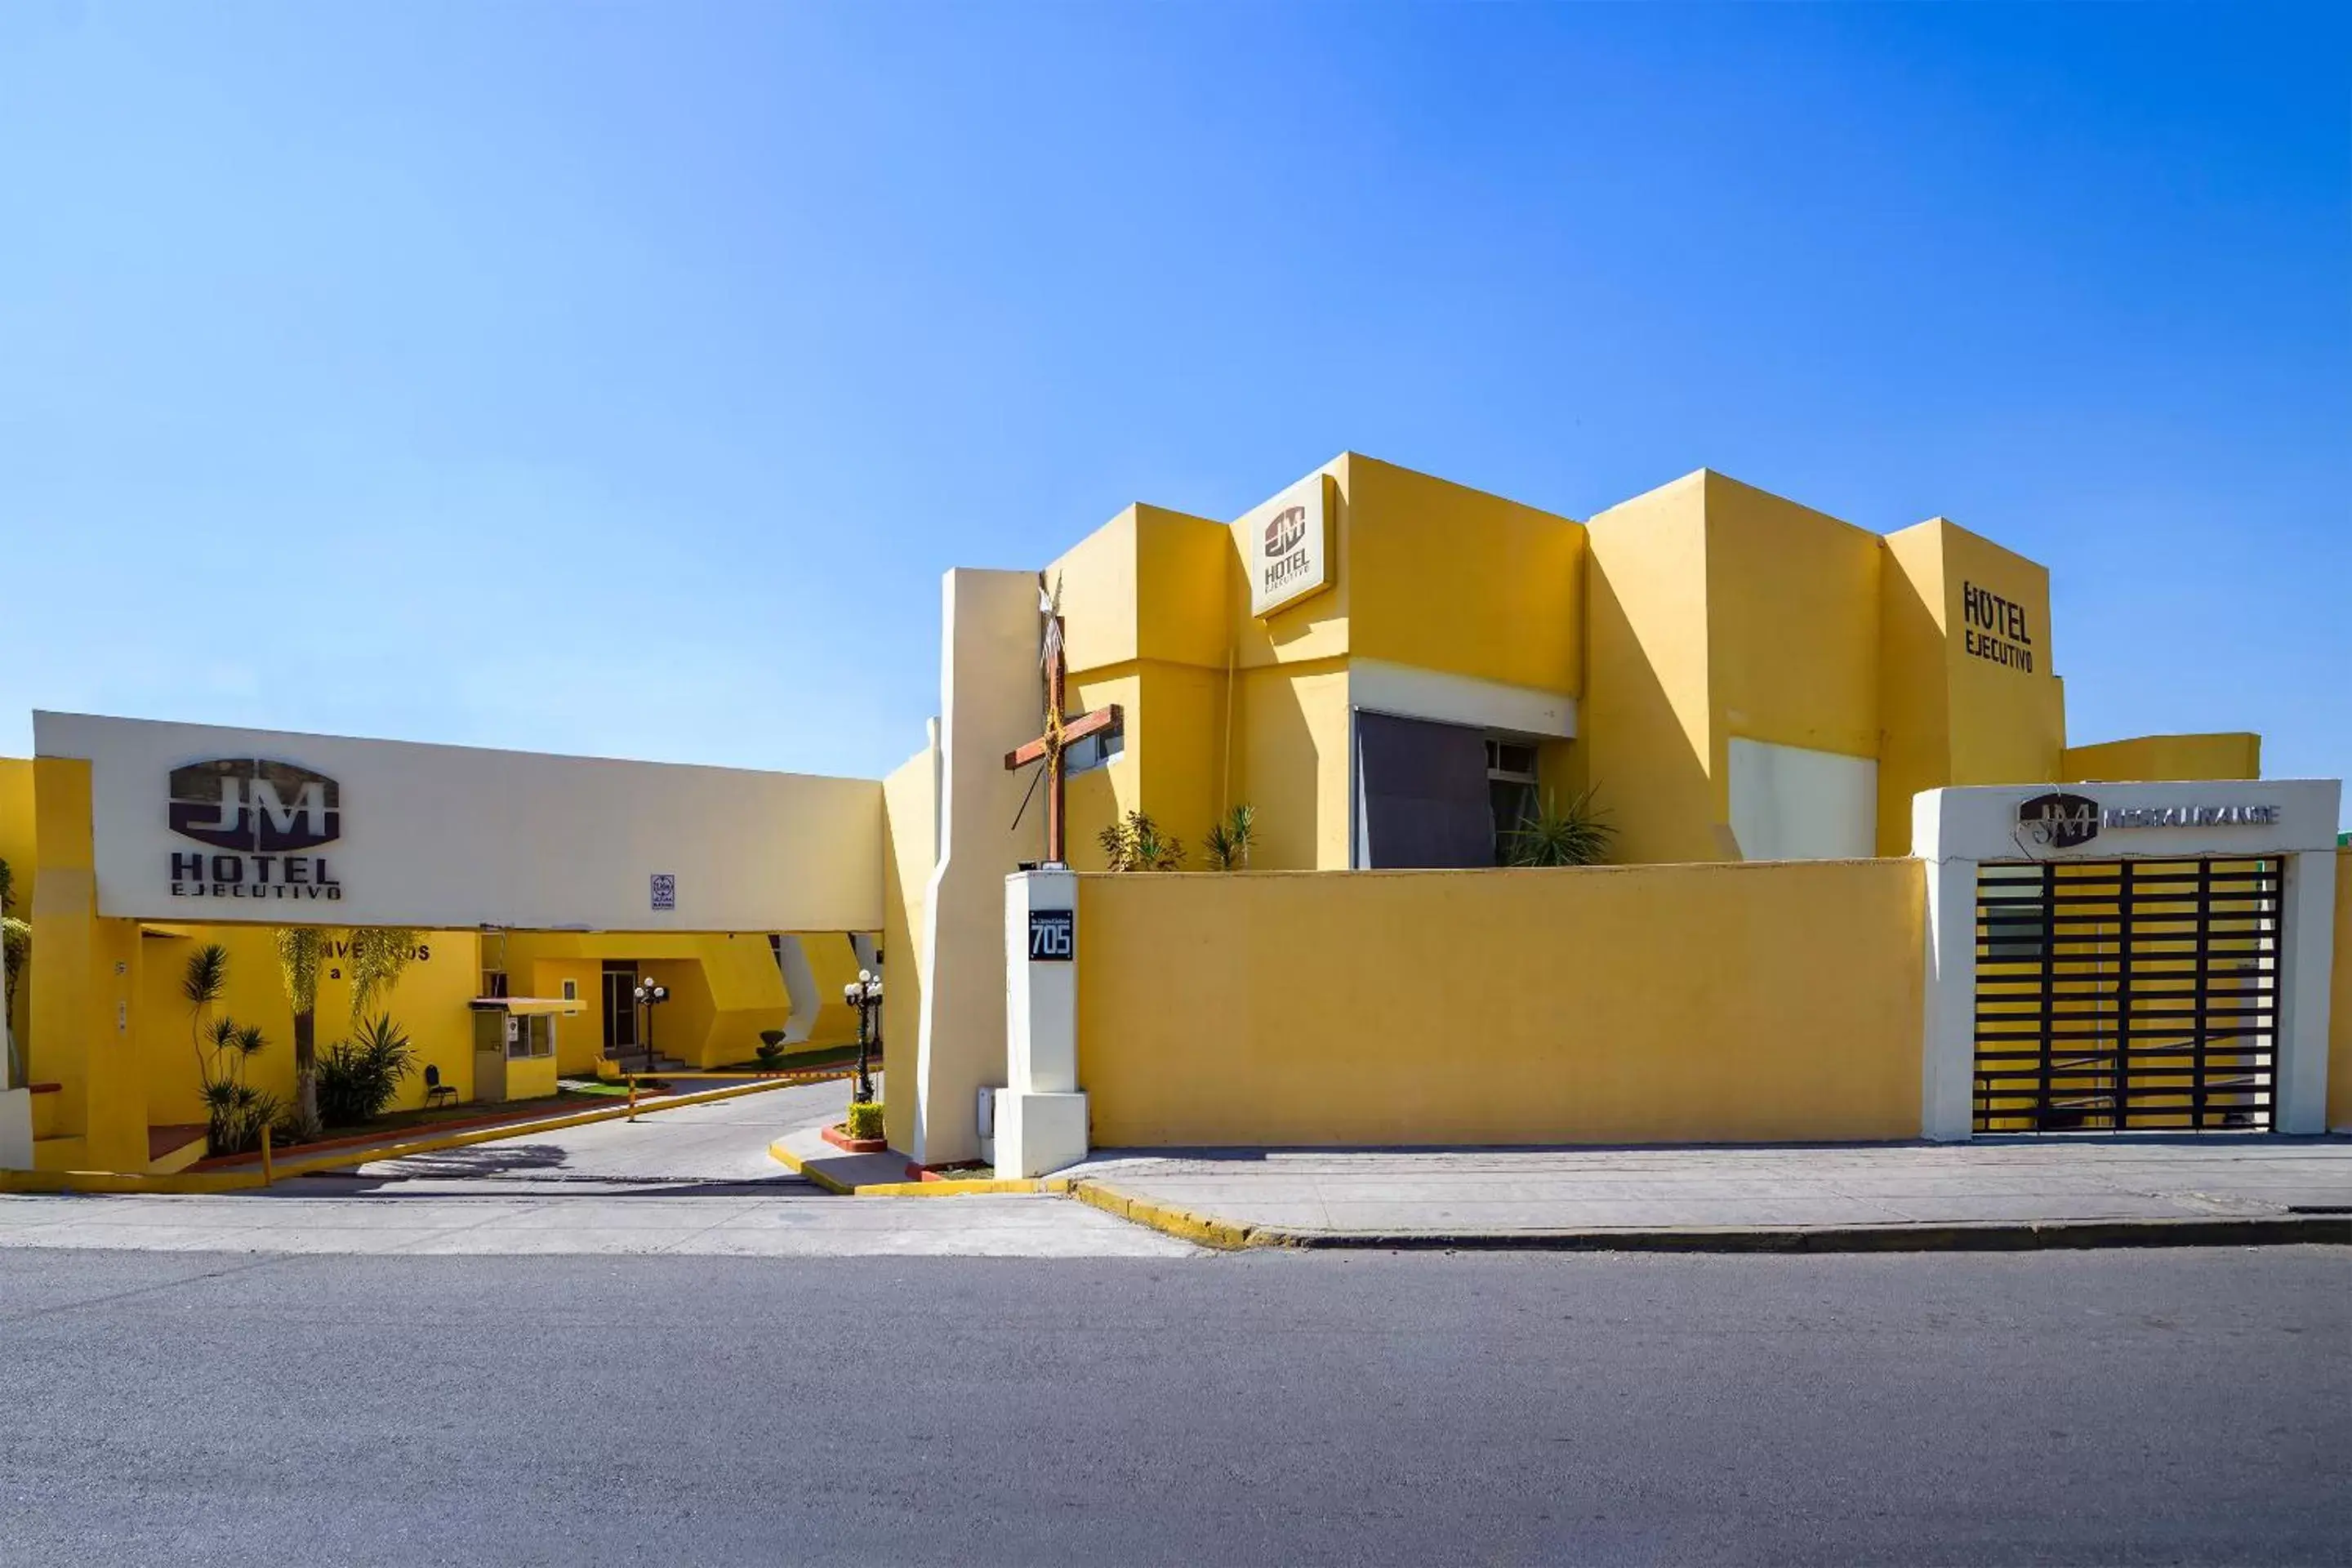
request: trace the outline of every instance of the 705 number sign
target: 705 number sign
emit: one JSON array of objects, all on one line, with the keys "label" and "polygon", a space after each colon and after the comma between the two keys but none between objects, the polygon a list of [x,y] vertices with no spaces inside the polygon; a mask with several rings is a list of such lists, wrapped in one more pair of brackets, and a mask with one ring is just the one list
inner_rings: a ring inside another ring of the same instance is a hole
[{"label": "705 number sign", "polygon": [[1030,961],[1069,962],[1074,960],[1075,939],[1075,916],[1072,910],[1033,910],[1028,915],[1029,955]]}]

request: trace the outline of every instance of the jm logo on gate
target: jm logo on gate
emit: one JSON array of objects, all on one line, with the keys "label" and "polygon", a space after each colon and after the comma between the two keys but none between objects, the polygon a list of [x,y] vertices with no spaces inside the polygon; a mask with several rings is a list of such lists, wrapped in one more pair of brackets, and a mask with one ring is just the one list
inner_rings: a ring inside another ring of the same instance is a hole
[{"label": "jm logo on gate", "polygon": [[2055,791],[2028,799],[2018,806],[2018,826],[2025,839],[2038,847],[2063,849],[2087,843],[2098,835],[2101,818],[2099,805],[2088,797]]}]

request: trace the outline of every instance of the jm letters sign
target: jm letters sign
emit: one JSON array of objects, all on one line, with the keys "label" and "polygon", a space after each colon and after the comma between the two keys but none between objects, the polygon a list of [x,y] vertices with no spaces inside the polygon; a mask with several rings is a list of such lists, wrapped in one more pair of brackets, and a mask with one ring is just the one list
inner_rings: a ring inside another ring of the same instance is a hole
[{"label": "jm letters sign", "polygon": [[1241,541],[1251,574],[1253,615],[1260,618],[1328,587],[1328,509],[1327,505],[1327,475],[1316,474],[1251,513],[1241,527]]},{"label": "jm letters sign", "polygon": [[1028,916],[1029,959],[1033,962],[1072,962],[1075,955],[1075,914],[1073,910],[1031,910]]},{"label": "jm letters sign", "polygon": [[168,879],[173,897],[339,901],[343,894],[324,856],[304,853],[337,841],[341,832],[340,786],[331,777],[291,763],[232,757],[193,763],[172,769],[168,777],[166,816],[171,832],[210,851],[172,851]]},{"label": "jm letters sign", "polygon": [[2102,805],[2091,797],[2069,793],[2051,793],[2027,799],[2019,805],[2018,825],[2022,840],[2034,847],[2059,849],[2074,847],[2096,838],[2103,829],[2121,831],[2157,828],[2202,828],[2278,825],[2281,808],[2273,805]]}]

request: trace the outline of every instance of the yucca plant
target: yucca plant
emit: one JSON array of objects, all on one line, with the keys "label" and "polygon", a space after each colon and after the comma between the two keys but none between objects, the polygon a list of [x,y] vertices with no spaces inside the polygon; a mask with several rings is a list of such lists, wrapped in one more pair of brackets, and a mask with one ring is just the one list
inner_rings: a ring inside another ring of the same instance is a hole
[{"label": "yucca plant", "polygon": [[397,1095],[399,1082],[415,1069],[415,1051],[409,1037],[386,1015],[380,1015],[362,1027],[354,1037],[335,1042],[320,1058],[318,1085],[320,1116],[328,1125],[352,1126],[375,1120]]},{"label": "yucca plant", "polygon": [[1589,787],[1570,801],[1565,810],[1555,809],[1552,796],[1547,792],[1540,805],[1509,834],[1508,863],[1515,867],[1566,867],[1596,865],[1604,861],[1616,829],[1603,819],[1606,814],[1592,805],[1594,790]]},{"label": "yucca plant", "polygon": [[191,1009],[192,1041],[198,1059],[200,1080],[211,1078],[210,1063],[204,1049],[202,1036],[207,1011],[225,993],[228,961],[227,950],[219,943],[206,943],[190,953],[184,968],[181,990]]},{"label": "yucca plant", "polygon": [[1225,816],[1210,828],[1202,843],[1212,868],[1220,871],[1248,870],[1254,837],[1255,807],[1246,804],[1235,805]]},{"label": "yucca plant", "polygon": [[31,924],[13,913],[16,904],[12,872],[5,858],[0,858],[0,1034],[6,1037],[8,1060],[0,1066],[0,1085],[15,1084],[24,1077],[20,1043],[5,1026],[16,998],[20,993],[21,975],[28,961],[32,940]]},{"label": "yucca plant", "polygon": [[1180,839],[1164,832],[1148,815],[1139,810],[1130,812],[1101,831],[1097,838],[1106,857],[1108,869],[1118,872],[1142,871],[1170,871],[1181,868],[1185,851]]}]

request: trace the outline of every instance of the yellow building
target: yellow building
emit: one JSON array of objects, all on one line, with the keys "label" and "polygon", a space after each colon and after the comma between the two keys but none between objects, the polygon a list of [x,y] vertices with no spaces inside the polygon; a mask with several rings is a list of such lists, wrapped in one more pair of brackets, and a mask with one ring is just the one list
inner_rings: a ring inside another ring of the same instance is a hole
[{"label": "yellow building", "polygon": [[[1507,857],[1516,820],[1545,800],[1564,808],[1589,788],[1624,863],[1906,854],[1912,795],[1940,785],[2109,778],[2255,777],[2255,736],[2168,737],[2069,750],[2044,568],[1942,518],[1882,536],[1705,469],[1580,521],[1354,454],[1346,454],[1231,524],[1137,504],[1045,568],[1060,587],[1076,708],[1118,705],[1121,731],[1073,756],[1071,864],[1099,868],[1096,835],[1118,814],[1141,810],[1192,848],[1234,804],[1255,809],[1255,868],[1490,866]],[[1263,577],[1302,553],[1309,560],[1269,601]]]},{"label": "yellow building", "polygon": [[[841,780],[37,714],[37,761],[0,763],[0,846],[35,931],[33,973],[11,994],[12,1095],[32,1090],[37,1163],[136,1170],[186,1158],[201,1066],[176,976],[206,941],[229,948],[229,991],[213,1009],[265,1031],[254,1081],[289,1095],[291,1016],[276,978],[270,927],[415,928],[416,957],[387,1005],[457,1099],[516,1098],[646,1050],[637,982],[667,985],[652,1047],[696,1068],[746,1061],[766,1029],[812,1047],[852,1037],[841,984],[893,954],[884,1016],[891,1144],[925,1165],[986,1155],[996,1089],[1083,1149],[1089,1115],[1118,1137],[1246,1136],[1451,1137],[1899,1136],[1967,1121],[1926,945],[1958,940],[1935,912],[1972,896],[1933,865],[1777,872],[1768,864],[1909,857],[1931,793],[1958,787],[2258,778],[2252,734],[2142,737],[2070,745],[2046,568],[1940,517],[1881,534],[1703,469],[1581,521],[1347,453],[1231,521],[1135,504],[1038,569],[950,571],[943,583],[941,703],[924,748],[885,780]],[[1341,876],[1256,889],[1105,887],[1057,907],[1102,934],[1078,947],[1085,997],[1008,981],[1008,873],[1048,859],[1036,773],[1013,755],[1043,730],[1055,603],[1071,716],[1097,715],[1066,756],[1069,866],[1104,870],[1103,830],[1141,812],[1205,869],[1210,831],[1247,805],[1253,872],[1473,871],[1511,862],[1532,818],[1584,812],[1603,825],[1614,880],[1533,884],[1456,875],[1406,889]],[[1432,952],[1454,940],[1514,959],[1507,1105],[1472,1096],[1432,1042],[1448,1013]],[[1646,1040],[1659,989],[1713,958],[1675,1039]],[[1756,1054],[1754,1019],[1801,1020],[1831,983],[1844,1005]],[[351,1027],[345,979],[331,972],[319,1007],[322,1047]],[[1764,1081],[1837,1086],[1838,1105],[1759,1098]],[[2334,908],[2308,855],[2294,897]],[[1611,1020],[1562,1045],[1558,1019]],[[1345,1002],[1284,989],[1303,973]]]}]

